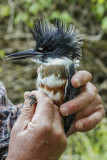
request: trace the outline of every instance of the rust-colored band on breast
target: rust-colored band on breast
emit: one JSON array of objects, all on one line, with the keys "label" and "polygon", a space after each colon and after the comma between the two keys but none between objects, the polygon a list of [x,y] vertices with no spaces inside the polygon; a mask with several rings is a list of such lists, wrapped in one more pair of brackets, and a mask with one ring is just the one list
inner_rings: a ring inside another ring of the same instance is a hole
[{"label": "rust-colored band on breast", "polygon": [[42,78],[50,76],[54,74],[54,75],[60,79],[64,80],[67,79],[68,79],[68,72],[66,68],[64,67],[66,66],[60,65],[56,65],[58,66],[52,65],[48,66],[42,65],[38,68],[37,72],[41,74]]},{"label": "rust-colored band on breast", "polygon": [[39,88],[45,89],[50,92],[53,92],[53,96],[54,95],[58,92],[62,93],[63,95],[65,91],[65,87],[66,83],[64,85],[57,87],[50,87],[46,85],[40,84],[39,83]]},{"label": "rust-colored band on breast", "polygon": [[55,94],[59,93],[60,96],[58,100],[57,98],[56,100],[51,97],[51,98],[56,105],[60,106],[64,101],[64,96],[66,83],[61,86],[59,87],[50,87],[46,85],[40,84],[39,83],[39,88],[41,88],[43,90],[49,92],[47,93],[52,92],[53,96],[53,98]]},{"label": "rust-colored band on breast", "polygon": [[[38,82],[39,87],[38,85],[38,87],[42,89],[42,91],[46,93],[48,97],[49,96],[52,99],[55,104],[59,106],[64,102],[65,89],[68,78],[68,72],[65,66],[61,65],[56,65],[58,66],[52,65],[49,66],[41,65],[38,69],[37,71],[40,76],[39,75]],[[53,80],[53,83],[51,87],[50,84],[48,86],[48,77],[52,77],[52,75],[54,75],[52,80]],[[46,84],[45,81],[41,81],[44,79],[46,78]],[[57,82],[54,78],[55,76],[57,80]],[[59,82],[59,87],[58,84],[58,80]]]}]

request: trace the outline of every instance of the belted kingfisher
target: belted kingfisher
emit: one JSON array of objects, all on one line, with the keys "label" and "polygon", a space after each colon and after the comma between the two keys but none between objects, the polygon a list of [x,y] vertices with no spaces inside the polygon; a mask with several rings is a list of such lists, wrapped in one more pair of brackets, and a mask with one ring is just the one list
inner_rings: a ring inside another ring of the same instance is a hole
[{"label": "belted kingfisher", "polygon": [[[37,70],[38,75],[37,80],[37,88],[45,93],[52,99],[55,104],[59,106],[63,103],[74,98],[75,97],[80,93],[80,89],[78,88],[74,88],[71,83],[71,78],[74,74],[75,73],[75,69],[77,66],[79,62],[78,62],[82,55],[81,46],[83,44],[81,35],[79,33],[77,29],[71,25],[67,26],[66,23],[65,23],[58,19],[54,19],[53,24],[49,25],[49,23],[40,19],[35,22],[34,23],[34,29],[29,28],[31,32],[35,41],[36,41],[36,47],[33,49],[28,50],[15,53],[8,55],[8,59],[13,60],[18,60],[27,58],[31,58],[31,60],[42,65]],[[71,124],[72,124],[74,115],[70,115],[68,116],[62,117],[64,124],[65,133],[67,133],[70,128]],[[28,98],[32,99],[31,104],[31,105],[36,102],[35,96],[31,96]]]}]

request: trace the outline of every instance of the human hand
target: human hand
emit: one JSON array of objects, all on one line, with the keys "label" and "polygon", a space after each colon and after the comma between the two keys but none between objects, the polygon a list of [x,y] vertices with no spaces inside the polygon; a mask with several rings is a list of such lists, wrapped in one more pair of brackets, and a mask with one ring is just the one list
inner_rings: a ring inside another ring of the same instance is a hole
[{"label": "human hand", "polygon": [[[7,160],[58,160],[61,155],[64,151],[66,147],[67,143],[66,137],[64,131],[63,125],[61,117],[59,113],[58,107],[54,104],[53,104],[52,100],[47,97],[44,93],[37,91],[34,91],[30,92],[26,92],[25,95],[25,99],[24,106],[22,110],[21,114],[13,127],[11,134],[11,137],[9,146],[9,150]],[[33,104],[31,108],[30,107],[30,101],[27,97],[30,95],[34,95],[36,97],[37,101],[37,106]]]},{"label": "human hand", "polygon": [[76,113],[75,114],[74,123],[72,124],[70,129],[67,135],[70,135],[78,131],[83,132],[84,132],[88,131],[92,129],[101,121],[105,114],[105,112],[103,106],[101,97],[99,95],[97,90],[95,86],[91,83],[90,82],[92,78],[91,74],[89,72],[85,71],[79,71],[72,77],[71,82],[74,87],[77,88],[77,87],[81,87],[81,93],[75,98],[74,99],[67,102],[61,105],[60,110],[61,115],[64,116],[65,116]]}]

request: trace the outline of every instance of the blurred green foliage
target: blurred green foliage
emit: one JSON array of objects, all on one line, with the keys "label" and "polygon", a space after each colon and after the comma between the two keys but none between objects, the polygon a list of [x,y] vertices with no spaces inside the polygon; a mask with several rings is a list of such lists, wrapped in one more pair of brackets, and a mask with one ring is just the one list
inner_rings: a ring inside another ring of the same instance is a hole
[{"label": "blurred green foliage", "polygon": [[[0,62],[2,59],[3,58],[5,57],[5,53],[4,50],[0,50]],[[0,74],[2,71],[2,67],[0,65]]]},{"label": "blurred green foliage", "polygon": [[[106,34],[107,32],[107,15],[106,17],[107,9],[107,0],[92,0],[88,1],[82,0],[69,0],[67,1],[63,0],[59,2],[56,0],[25,0],[13,1],[8,0],[8,3],[4,3],[0,5],[0,18],[3,22],[6,18],[6,22],[10,19],[11,19],[14,26],[15,27],[21,23],[27,23],[31,28],[33,25],[33,19],[40,17],[46,18],[49,20],[55,18],[53,17],[57,17],[67,22],[67,23],[71,23],[72,21],[72,19],[76,18],[78,21],[78,18],[83,11],[84,13],[86,8],[89,11],[88,14],[92,15],[93,22],[96,22],[96,25],[99,24]],[[76,5],[78,9],[79,10],[81,10],[76,13],[75,12]],[[74,8],[72,7],[74,4]],[[13,18],[9,18],[12,17],[13,15]],[[71,6],[71,10],[70,8]]]},{"label": "blurred green foliage", "polygon": [[[75,20],[79,22],[81,25],[82,21],[86,21],[88,16],[89,15],[93,21],[94,25],[97,26],[99,25],[102,30],[107,34],[107,0],[92,0],[88,1],[84,0],[67,0],[69,1],[61,0],[62,1],[54,0],[15,0],[11,1],[9,0],[5,2],[4,0],[1,0],[0,9],[0,22],[3,26],[4,30],[7,31],[10,24],[12,24],[15,30],[19,29],[23,31],[25,31],[25,24],[30,25],[28,26],[33,27],[33,20],[39,17],[45,18],[49,20],[49,21],[55,17],[59,18],[64,21],[68,23],[74,22]],[[107,120],[105,119],[104,118],[103,122],[98,125],[97,128],[85,134],[81,133],[79,133],[75,134],[68,139],[68,147],[65,153],[62,157],[61,160],[66,160],[64,159],[71,160],[107,160]],[[4,56],[5,58],[5,52],[2,50],[0,50],[0,61]],[[82,17],[86,12],[86,17],[80,21],[79,20],[80,15]],[[85,26],[83,22],[84,27],[88,27],[88,22]],[[2,68],[0,65],[0,73],[2,72]],[[69,156],[65,159],[64,157],[65,155]],[[24,92],[23,90],[19,92]]]},{"label": "blurred green foliage", "polygon": [[2,58],[6,55],[5,54],[4,50],[0,50],[0,58]]},{"label": "blurred green foliage", "polygon": [[2,5],[1,3],[0,8],[0,18],[3,18],[9,16],[10,12],[10,9],[8,5]]},{"label": "blurred green foliage", "polygon": [[[90,131],[86,133],[77,133],[68,138],[68,147],[65,153],[65,155],[69,155],[68,156],[67,160],[107,160],[107,128],[107,118],[103,119],[101,123],[99,124],[98,125],[95,129]],[[59,160],[64,160],[64,154],[61,159]]]},{"label": "blurred green foliage", "polygon": [[101,24],[102,29],[107,33],[107,15],[106,17],[107,13],[107,0],[90,0],[92,1],[91,5],[91,9],[94,14],[95,14],[97,19],[98,19]]}]

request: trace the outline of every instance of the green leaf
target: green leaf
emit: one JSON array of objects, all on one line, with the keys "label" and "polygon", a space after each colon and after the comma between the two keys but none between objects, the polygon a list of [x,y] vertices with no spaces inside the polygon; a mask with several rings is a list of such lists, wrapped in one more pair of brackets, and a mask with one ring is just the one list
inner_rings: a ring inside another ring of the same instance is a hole
[{"label": "green leaf", "polygon": [[27,21],[29,17],[28,13],[24,13],[22,17],[23,17],[22,20],[23,22],[27,22]]},{"label": "green leaf", "polygon": [[98,4],[96,6],[96,12],[98,15],[100,19],[104,14],[105,10],[105,9],[104,5]]},{"label": "green leaf", "polygon": [[56,11],[52,13],[50,17],[50,19],[57,18],[61,19],[61,20],[66,22],[69,23],[72,21],[72,18],[69,13],[65,11],[63,12]]},{"label": "green leaf", "polygon": [[102,25],[101,25],[103,30],[107,32],[107,16],[105,16],[102,21]]},{"label": "green leaf", "polygon": [[72,19],[69,13],[65,11],[61,14],[60,18],[64,21],[68,23],[69,23],[73,20]]},{"label": "green leaf", "polygon": [[1,17],[5,17],[9,16],[10,12],[10,9],[8,5],[0,5],[0,15]]},{"label": "green leaf", "polygon": [[22,21],[22,14],[17,14],[14,21],[15,23],[16,24],[17,24]]},{"label": "green leaf", "polygon": [[27,22],[28,18],[29,18],[28,13],[19,13],[15,18],[14,23],[17,24],[21,22]]},{"label": "green leaf", "polygon": [[52,19],[56,18],[60,18],[60,12],[58,11],[54,11],[50,16],[49,18]]},{"label": "green leaf", "polygon": [[37,14],[39,9],[39,7],[37,3],[33,4],[32,4],[29,9],[29,12],[32,14]]},{"label": "green leaf", "polygon": [[32,28],[34,26],[34,22],[33,19],[30,19],[27,24],[28,24],[28,26]]}]

